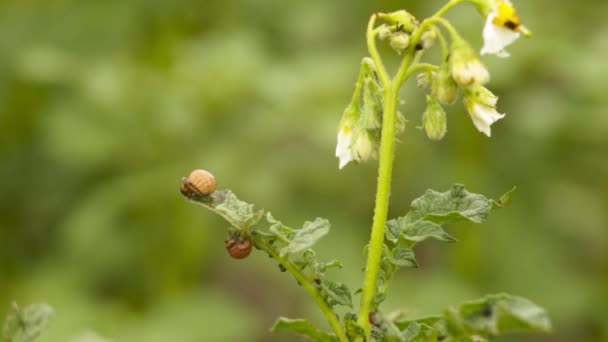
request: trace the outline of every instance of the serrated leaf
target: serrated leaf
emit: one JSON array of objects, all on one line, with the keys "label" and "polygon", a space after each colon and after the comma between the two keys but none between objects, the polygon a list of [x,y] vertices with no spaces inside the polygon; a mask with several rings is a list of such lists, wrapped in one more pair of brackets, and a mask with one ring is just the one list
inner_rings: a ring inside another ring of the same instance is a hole
[{"label": "serrated leaf", "polygon": [[411,248],[403,246],[398,246],[393,248],[390,254],[389,261],[393,264],[397,266],[404,267],[418,267],[417,261],[416,261],[414,252]]},{"label": "serrated leaf", "polygon": [[407,327],[402,333],[403,337],[406,342],[416,342],[437,341],[437,337],[439,336],[439,331],[428,324],[416,322],[411,322]]},{"label": "serrated leaf", "polygon": [[327,296],[327,302],[332,306],[337,304],[347,306],[352,308],[352,296],[350,291],[346,285],[342,283],[335,282],[327,280],[323,280],[322,284],[322,288],[324,292]]},{"label": "serrated leaf", "polygon": [[446,311],[446,318],[450,318],[453,323],[447,327],[453,335],[463,334],[463,330],[471,335],[470,333],[489,335],[499,335],[514,332],[551,332],[551,322],[545,310],[527,299],[502,293],[502,294],[489,295],[481,299],[468,302],[461,304],[458,308]]},{"label": "serrated leaf", "polygon": [[419,336],[422,330],[421,326],[418,322],[413,322],[408,325],[408,326],[402,333],[404,340],[408,342],[412,341],[416,341],[416,340]]},{"label": "serrated leaf", "polygon": [[379,292],[375,294],[373,298],[372,303],[377,306],[383,302],[386,298],[387,297],[387,293],[385,292]]},{"label": "serrated leaf", "polygon": [[310,322],[304,319],[289,319],[284,317],[280,317],[275,323],[271,329],[271,332],[276,332],[287,331],[296,333],[305,336],[309,338],[313,341],[326,342],[335,342],[339,340],[335,336],[320,330]]},{"label": "serrated leaf", "polygon": [[13,305],[13,309],[6,319],[3,331],[4,339],[10,342],[29,342],[34,341],[47,326],[54,315],[54,311],[48,304],[42,303],[38,303],[30,305],[24,309],[20,309],[16,304]]},{"label": "serrated leaf", "polygon": [[477,223],[482,223],[487,217],[489,212],[492,208],[493,201],[482,195],[468,192],[462,184],[454,184],[451,189],[443,193],[432,190],[427,190],[425,194],[411,203],[412,208],[408,215],[410,222],[421,220],[428,220],[439,224],[466,221],[471,221]]},{"label": "serrated leaf", "polygon": [[433,238],[441,241],[450,242],[458,241],[442,229],[443,228],[437,223],[425,220],[420,220],[408,223],[405,218],[399,218],[399,223],[403,225],[402,232],[402,236],[406,239],[417,243],[425,240],[429,238]]},{"label": "serrated leaf", "polygon": [[236,195],[231,191],[227,189],[217,191],[208,196],[191,198],[195,201],[221,216],[238,229],[242,229],[246,226],[254,226],[263,216],[264,212],[263,210],[257,211],[254,210],[254,205],[245,202],[238,199]]},{"label": "serrated leaf", "polygon": [[302,228],[295,231],[295,234],[287,246],[283,247],[280,251],[280,255],[283,256],[289,253],[295,253],[300,252],[312,246],[320,239],[329,232],[330,224],[328,220],[320,218],[315,219],[317,220],[311,222],[309,221],[305,222]]},{"label": "serrated leaf", "polygon": [[401,234],[403,226],[400,222],[401,217],[398,219],[392,219],[387,221],[385,233],[386,239],[394,243],[397,243]]},{"label": "serrated leaf", "polygon": [[402,317],[396,319],[395,324],[401,329],[405,329],[412,323],[416,323],[425,324],[430,326],[434,326],[445,318],[441,315],[428,315],[430,316],[425,316],[412,319],[405,319]]},{"label": "serrated leaf", "polygon": [[374,313],[374,326],[378,327],[382,333],[382,337],[381,341],[392,342],[406,342],[405,338],[399,328],[391,321],[385,317],[380,311]]},{"label": "serrated leaf", "polygon": [[363,327],[357,322],[357,315],[352,312],[347,312],[344,316],[343,320],[347,336],[348,336],[350,341],[356,340],[356,338],[365,336],[365,332]]},{"label": "serrated leaf", "polygon": [[281,221],[276,220],[271,213],[272,212],[267,212],[266,219],[271,225],[269,228],[269,231],[274,234],[282,240],[285,241],[289,241],[289,236],[293,233],[293,229],[284,225]]}]

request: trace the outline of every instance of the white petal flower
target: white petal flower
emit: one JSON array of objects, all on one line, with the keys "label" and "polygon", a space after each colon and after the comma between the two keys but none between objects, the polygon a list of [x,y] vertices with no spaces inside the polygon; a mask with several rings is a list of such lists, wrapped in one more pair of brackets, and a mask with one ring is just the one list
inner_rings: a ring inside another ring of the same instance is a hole
[{"label": "white petal flower", "polygon": [[487,16],[483,31],[484,45],[481,50],[481,55],[489,54],[493,54],[499,57],[508,57],[509,53],[505,51],[505,47],[511,44],[520,37],[522,29],[520,21],[512,4],[508,0],[504,0],[498,2]]},{"label": "white petal flower", "polygon": [[339,159],[339,169],[341,169],[354,159],[351,147],[352,147],[353,138],[352,129],[349,127],[343,126],[338,133],[336,151],[336,155]]},{"label": "white petal flower", "polygon": [[449,60],[449,67],[454,81],[464,87],[480,84],[485,84],[489,81],[490,77],[489,73],[486,68],[476,55],[473,49],[463,40],[453,41],[451,58]]},{"label": "white petal flower", "polygon": [[467,109],[474,124],[477,129],[484,134],[489,137],[491,136],[491,130],[490,126],[495,122],[503,118],[505,114],[498,113],[494,107],[487,106],[483,104],[470,100],[465,101]]}]

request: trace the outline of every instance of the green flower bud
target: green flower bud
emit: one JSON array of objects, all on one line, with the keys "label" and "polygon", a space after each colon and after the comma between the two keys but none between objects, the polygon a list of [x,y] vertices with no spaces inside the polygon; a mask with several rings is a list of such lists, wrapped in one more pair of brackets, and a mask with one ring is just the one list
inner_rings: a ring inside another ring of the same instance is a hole
[{"label": "green flower bud", "polygon": [[379,129],[381,127],[382,113],[382,94],[379,88],[379,86],[373,78],[365,78],[363,86],[363,103],[360,120],[362,128],[369,130]]},{"label": "green flower bud", "polygon": [[378,32],[378,37],[380,40],[384,40],[388,38],[392,33],[392,31],[388,24],[382,24],[377,28]]},{"label": "green flower bud", "polygon": [[434,96],[427,95],[427,106],[426,110],[423,115],[423,126],[425,130],[427,135],[431,140],[435,140],[437,141],[442,139],[447,131],[447,120],[446,115],[442,107],[437,101]]},{"label": "green flower bud", "polygon": [[448,105],[453,103],[457,100],[458,96],[458,86],[455,82],[450,72],[450,68],[448,62],[443,62],[438,70],[437,75],[433,81],[433,92],[437,99],[441,104]]},{"label": "green flower bud", "polygon": [[427,30],[422,34],[421,39],[423,49],[428,49],[432,47],[437,37],[437,33],[436,33],[435,29],[430,29],[428,30]]},{"label": "green flower bud", "polygon": [[410,33],[419,25],[415,17],[408,12],[404,10],[399,10],[399,11],[388,13],[377,13],[378,18],[385,20],[391,24],[396,24],[399,28],[400,31],[404,31]]},{"label": "green flower bud", "polygon": [[356,137],[351,148],[354,159],[358,162],[366,161],[372,158],[377,158],[379,145],[379,137],[375,137],[377,136],[371,132],[366,130],[362,130]]},{"label": "green flower bud", "polygon": [[409,43],[410,39],[408,34],[402,31],[398,31],[394,33],[390,36],[389,45],[399,54],[409,46]]},{"label": "green flower bud", "polygon": [[435,77],[436,77],[434,72],[426,71],[428,72],[423,72],[418,74],[416,77],[416,83],[418,87],[423,88],[427,88],[435,81],[433,81]]}]

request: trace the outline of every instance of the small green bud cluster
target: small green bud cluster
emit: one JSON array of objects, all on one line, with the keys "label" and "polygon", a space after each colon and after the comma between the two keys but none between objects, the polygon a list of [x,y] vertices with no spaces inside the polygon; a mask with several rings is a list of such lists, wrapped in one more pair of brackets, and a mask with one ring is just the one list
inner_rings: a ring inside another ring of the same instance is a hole
[{"label": "small green bud cluster", "polygon": [[381,40],[388,40],[390,46],[399,54],[409,47],[411,34],[419,25],[415,17],[403,9],[398,11],[389,13],[380,13],[376,16],[386,22],[377,28],[378,36]]}]

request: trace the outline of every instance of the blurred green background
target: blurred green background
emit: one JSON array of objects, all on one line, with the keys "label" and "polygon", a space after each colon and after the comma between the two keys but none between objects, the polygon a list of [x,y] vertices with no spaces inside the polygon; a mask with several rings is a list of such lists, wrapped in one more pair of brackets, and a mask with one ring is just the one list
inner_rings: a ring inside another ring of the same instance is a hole
[{"label": "blurred green background", "polygon": [[[365,54],[364,29],[371,12],[408,8],[421,19],[435,11],[443,1],[233,1],[207,0],[147,1],[5,0],[0,4],[0,317],[12,302],[48,301],[58,313],[40,341],[90,341],[95,334],[116,341],[292,341],[293,335],[267,333],[276,316],[305,317],[326,325],[304,290],[259,252],[244,260],[231,260],[223,248],[226,223],[199,207],[190,204],[178,194],[179,180],[195,168],[206,168],[215,174],[221,187],[229,187],[244,200],[273,211],[274,216],[293,226],[320,215],[333,221],[332,233],[318,245],[320,258],[344,260],[345,269],[329,275],[358,289],[364,260],[362,250],[369,234],[376,178],[376,161],[339,170],[334,154],[336,126],[350,97],[361,59]],[[534,39],[517,41],[509,59],[484,58],[492,74],[491,88],[500,98],[498,110],[508,115],[493,126],[492,140],[477,132],[460,103],[448,108],[448,136],[439,143],[430,142],[418,128],[424,105],[423,91],[410,86],[402,92],[406,103],[401,109],[410,121],[398,147],[390,217],[404,214],[411,201],[429,187],[444,191],[452,182],[462,182],[472,191],[496,197],[515,185],[519,186],[511,207],[493,213],[484,226],[461,224],[448,228],[460,243],[427,242],[416,249],[421,268],[401,270],[384,309],[406,308],[414,314],[437,313],[448,305],[502,291],[524,296],[547,308],[554,321],[554,335],[510,336],[498,341],[604,341],[608,339],[608,131],[607,98],[608,3],[598,0],[569,2],[515,1],[523,21],[535,34]],[[448,15],[477,49],[481,44],[482,21],[470,5],[463,5]]]}]

